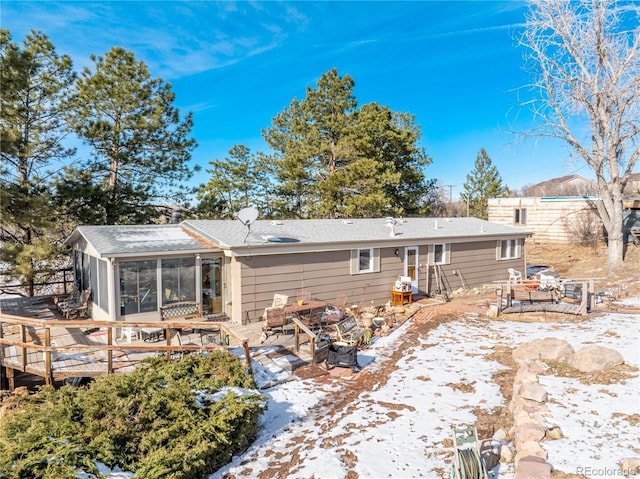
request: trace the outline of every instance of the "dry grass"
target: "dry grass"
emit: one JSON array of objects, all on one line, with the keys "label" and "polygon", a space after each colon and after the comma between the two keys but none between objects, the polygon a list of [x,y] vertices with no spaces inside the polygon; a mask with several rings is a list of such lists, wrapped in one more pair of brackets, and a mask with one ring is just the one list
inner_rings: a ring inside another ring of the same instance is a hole
[{"label": "dry grass", "polygon": [[544,374],[577,379],[580,383],[589,385],[598,384],[607,385],[624,383],[628,380],[637,376],[639,370],[637,367],[625,364],[603,371],[591,373],[584,373],[570,366],[565,362],[549,362],[546,363],[549,367]]}]

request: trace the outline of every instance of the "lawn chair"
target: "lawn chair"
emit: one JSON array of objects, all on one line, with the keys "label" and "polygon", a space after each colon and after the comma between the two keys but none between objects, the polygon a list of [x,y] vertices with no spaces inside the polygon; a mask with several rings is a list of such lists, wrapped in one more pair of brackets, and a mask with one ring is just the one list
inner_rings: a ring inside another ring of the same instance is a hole
[{"label": "lawn chair", "polygon": [[520,271],[518,271],[513,268],[508,268],[509,276],[509,281],[517,284],[521,284],[523,281],[522,275]]},{"label": "lawn chair", "polygon": [[288,303],[288,299],[289,299],[288,295],[285,295],[276,293],[274,296],[272,304],[272,308],[283,307]]},{"label": "lawn chair", "polygon": [[347,302],[347,296],[345,293],[341,293],[337,296],[335,305],[326,308],[323,317],[323,321],[328,324],[332,324],[337,323],[341,321],[347,317],[347,310],[346,306]]},{"label": "lawn chair", "polygon": [[89,299],[91,295],[91,288],[87,288],[82,294],[78,301],[71,301],[63,302],[58,304],[58,308],[63,315],[64,315],[65,319],[70,319],[74,317],[87,317],[88,311],[88,307]]},{"label": "lawn chair", "polygon": [[558,282],[556,277],[552,275],[548,275],[540,273],[539,277],[540,281],[539,289],[542,290],[552,289],[556,289],[559,287]]},{"label": "lawn chair", "polygon": [[284,307],[265,308],[265,321],[262,329],[263,331],[261,343],[265,341],[270,335],[284,333],[285,326],[290,323],[284,308]]}]

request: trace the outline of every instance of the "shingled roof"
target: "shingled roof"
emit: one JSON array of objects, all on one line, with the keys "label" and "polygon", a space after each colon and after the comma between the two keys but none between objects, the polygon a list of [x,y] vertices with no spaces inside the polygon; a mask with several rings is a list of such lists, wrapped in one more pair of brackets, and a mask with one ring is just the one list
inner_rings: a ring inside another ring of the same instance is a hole
[{"label": "shingled roof", "polygon": [[173,252],[190,252],[199,253],[215,250],[236,250],[238,254],[249,254],[246,249],[258,254],[257,247],[262,248],[262,254],[282,252],[292,249],[318,250],[341,249],[365,244],[394,245],[408,244],[430,240],[446,242],[476,240],[480,238],[506,238],[527,236],[528,232],[510,226],[469,218],[421,218],[393,219],[383,218],[361,219],[259,220],[247,226],[237,220],[190,220],[174,225],[110,226],[79,226],[66,243],[76,242],[81,234],[101,257],[145,255]]}]

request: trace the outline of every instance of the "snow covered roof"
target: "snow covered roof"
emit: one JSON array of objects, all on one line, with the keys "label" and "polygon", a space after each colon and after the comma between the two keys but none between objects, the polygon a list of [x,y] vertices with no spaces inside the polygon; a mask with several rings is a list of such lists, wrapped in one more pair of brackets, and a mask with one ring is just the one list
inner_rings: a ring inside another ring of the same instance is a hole
[{"label": "snow covered roof", "polygon": [[429,241],[438,242],[456,242],[477,241],[482,238],[511,238],[528,236],[529,232],[509,226],[468,217],[464,218],[415,218],[401,219],[383,218],[361,219],[269,220],[257,220],[248,227],[238,220],[189,220],[177,225],[113,226],[80,226],[66,242],[73,243],[82,235],[101,256],[112,256],[169,252],[202,252],[214,249],[233,250],[237,254],[243,254],[241,250],[250,250],[251,255],[310,250],[344,249],[344,245],[390,246]]},{"label": "snow covered roof", "polygon": [[128,225],[94,226],[79,226],[66,241],[70,244],[76,242],[82,237],[91,245],[100,256],[111,256],[142,255],[146,253],[173,252],[200,252],[209,251],[217,246],[175,224],[168,225]]}]

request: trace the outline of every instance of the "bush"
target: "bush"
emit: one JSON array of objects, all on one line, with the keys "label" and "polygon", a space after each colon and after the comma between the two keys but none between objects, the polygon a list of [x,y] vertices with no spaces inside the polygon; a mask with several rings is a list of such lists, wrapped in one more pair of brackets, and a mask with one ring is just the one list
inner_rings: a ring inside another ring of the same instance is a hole
[{"label": "bush", "polygon": [[0,477],[23,478],[74,478],[78,469],[97,474],[94,460],[135,473],[137,478],[202,478],[229,462],[233,454],[246,448],[256,436],[260,414],[265,408],[264,396],[249,390],[256,388],[253,379],[245,374],[243,365],[237,357],[224,352],[215,352],[208,355],[189,355],[178,361],[168,363],[162,358],[147,359],[131,374],[120,376],[111,375],[98,378],[86,387],[41,388],[35,395],[11,399],[12,403],[0,420]]}]

